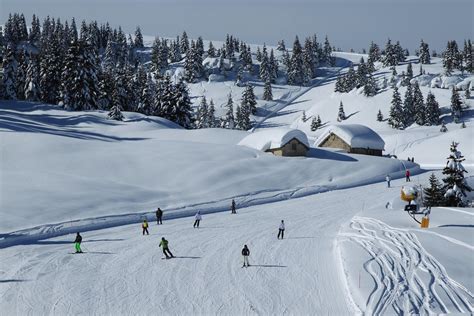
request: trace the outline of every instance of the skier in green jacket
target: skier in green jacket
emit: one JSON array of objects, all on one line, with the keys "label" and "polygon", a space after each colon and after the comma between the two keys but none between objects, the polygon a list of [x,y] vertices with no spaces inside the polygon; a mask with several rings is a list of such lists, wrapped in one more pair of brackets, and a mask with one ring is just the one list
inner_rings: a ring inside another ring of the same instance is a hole
[{"label": "skier in green jacket", "polygon": [[162,247],[163,252],[166,257],[166,259],[173,258],[174,258],[174,256],[170,251],[168,246],[168,242],[163,236],[162,239],[159,245],[159,247]]},{"label": "skier in green jacket", "polygon": [[82,241],[82,237],[78,231],[74,242],[75,243],[75,247],[76,253],[83,253],[81,249],[80,245]]}]

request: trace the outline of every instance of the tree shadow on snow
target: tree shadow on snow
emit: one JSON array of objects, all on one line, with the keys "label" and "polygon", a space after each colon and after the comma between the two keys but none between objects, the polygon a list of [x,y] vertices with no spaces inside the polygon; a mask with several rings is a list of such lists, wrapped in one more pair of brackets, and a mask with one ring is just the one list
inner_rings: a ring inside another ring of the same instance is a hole
[{"label": "tree shadow on snow", "polygon": [[256,267],[273,268],[285,268],[288,266],[278,265],[273,265],[257,264],[251,264],[250,267]]},{"label": "tree shadow on snow", "polygon": [[182,259],[201,259],[201,257],[193,256],[176,256],[173,258]]},{"label": "tree shadow on snow", "polygon": [[288,237],[285,239],[315,239],[318,237],[311,237],[307,236],[309,237]]},{"label": "tree shadow on snow", "polygon": [[441,225],[436,227],[451,227],[468,228],[474,228],[474,225],[470,225],[466,224],[467,225],[457,224],[449,224],[445,225]]},{"label": "tree shadow on snow", "polygon": [[20,279],[7,279],[3,280],[0,280],[0,283],[12,283],[27,282],[32,280]]}]

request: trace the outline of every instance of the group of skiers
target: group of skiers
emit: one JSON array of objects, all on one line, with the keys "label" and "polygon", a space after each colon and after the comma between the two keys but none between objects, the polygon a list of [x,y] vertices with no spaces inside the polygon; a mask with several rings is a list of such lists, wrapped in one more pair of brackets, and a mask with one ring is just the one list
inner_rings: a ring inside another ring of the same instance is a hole
[{"label": "group of skiers", "polygon": [[[158,247],[161,247],[166,259],[175,258],[169,249],[169,241],[162,237]],[[247,267],[250,266],[248,258],[250,254],[250,251],[247,245],[244,246],[241,252],[243,259],[243,267]],[[78,231],[76,237],[74,241],[76,253],[83,253],[81,247],[82,237]],[[284,238],[285,225],[284,220],[281,220],[278,231],[277,239]],[[199,228],[200,221],[202,220],[202,216],[200,210],[195,215],[195,221],[193,227],[195,228]],[[162,224],[162,219],[163,211],[158,207],[156,211],[157,225]],[[149,234],[148,228],[149,224],[145,218],[142,224],[142,235]],[[233,198],[231,205],[231,214],[236,214],[236,204]]]},{"label": "group of skiers", "polygon": [[[411,182],[410,176],[411,174],[409,169],[406,169],[405,174],[406,183],[407,182]],[[385,179],[387,184],[387,187],[390,188],[391,186],[391,178],[389,174],[387,174]]]}]

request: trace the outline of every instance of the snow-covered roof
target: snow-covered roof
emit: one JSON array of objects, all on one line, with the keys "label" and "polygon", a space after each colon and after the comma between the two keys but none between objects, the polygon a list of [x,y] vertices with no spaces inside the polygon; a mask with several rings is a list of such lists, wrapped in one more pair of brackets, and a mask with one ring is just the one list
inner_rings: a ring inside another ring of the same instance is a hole
[{"label": "snow-covered roof", "polygon": [[385,143],[381,137],[374,131],[368,127],[364,125],[356,124],[343,124],[338,125],[332,125],[327,128],[316,141],[314,144],[316,147],[320,146],[329,135],[333,133],[339,137],[343,140],[349,145],[353,148],[368,148],[373,149],[384,150]]},{"label": "snow-covered roof", "polygon": [[280,148],[286,144],[291,140],[295,138],[307,147],[309,148],[309,142],[306,134],[300,130],[296,129],[282,128],[273,128],[271,129],[263,130],[251,133],[240,141],[238,145],[246,146],[252,148],[263,151],[270,149]]}]

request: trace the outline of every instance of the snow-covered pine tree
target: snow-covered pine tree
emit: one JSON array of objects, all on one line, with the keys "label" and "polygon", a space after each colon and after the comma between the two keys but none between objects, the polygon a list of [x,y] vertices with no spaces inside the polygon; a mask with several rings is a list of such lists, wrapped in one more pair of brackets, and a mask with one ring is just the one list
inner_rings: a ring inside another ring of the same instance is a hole
[{"label": "snow-covered pine tree", "polygon": [[182,126],[186,128],[191,128],[193,123],[192,120],[192,104],[189,95],[189,91],[187,86],[183,79],[180,79],[172,91],[172,106],[171,111],[168,112],[170,115],[169,119]]},{"label": "snow-covered pine tree", "polygon": [[382,122],[384,118],[383,119],[383,115],[380,109],[379,110],[377,114],[377,121]]},{"label": "snow-covered pine tree", "polygon": [[208,124],[208,106],[207,101],[205,96],[203,96],[197,110],[196,118],[195,123],[196,128],[200,129],[201,128],[205,128],[209,127]]},{"label": "snow-covered pine tree", "polygon": [[303,53],[303,83],[304,85],[308,85],[314,74],[314,57],[313,53],[312,42],[310,38],[306,38],[305,41]]},{"label": "snow-covered pine tree", "polygon": [[335,87],[335,92],[339,92],[343,93],[346,92],[345,87],[345,76],[343,75],[339,75],[336,80]]},{"label": "snow-covered pine tree", "polygon": [[279,40],[278,43],[277,50],[282,52],[286,50],[286,49],[285,45],[284,40]]},{"label": "snow-covered pine tree", "polygon": [[138,111],[146,115],[150,115],[152,111],[153,107],[153,100],[155,93],[155,85],[153,81],[150,73],[144,73],[144,81],[142,78],[141,71],[140,69],[138,75],[141,88],[140,93],[138,97],[137,108]]},{"label": "snow-covered pine tree", "polygon": [[250,118],[250,114],[247,107],[241,106],[237,106],[236,111],[236,127],[241,130],[249,130],[251,127]]},{"label": "snow-covered pine tree", "polygon": [[474,73],[473,58],[473,50],[472,46],[471,39],[464,41],[463,58],[465,66],[465,70],[471,73]]},{"label": "snow-covered pine tree", "polygon": [[357,70],[356,75],[356,88],[359,88],[365,86],[367,79],[366,75],[367,73],[366,65],[363,57],[361,57]]},{"label": "snow-covered pine tree", "polygon": [[303,110],[302,117],[301,118],[302,122],[306,122],[307,120],[306,112],[304,111]]},{"label": "snow-covered pine tree", "polygon": [[408,80],[411,80],[413,77],[413,70],[411,62],[409,62],[407,66],[406,77],[407,75]]},{"label": "snow-covered pine tree", "polygon": [[344,77],[343,84],[345,92],[349,92],[355,88],[357,83],[357,75],[352,65],[352,63],[348,71]]},{"label": "snow-covered pine tree", "polygon": [[233,102],[232,95],[233,94],[229,93],[226,108],[227,106],[227,111],[224,118],[223,118],[221,126],[222,128],[233,129],[235,128],[235,124],[233,108]]},{"label": "snow-covered pine tree", "polygon": [[114,76],[109,72],[104,70],[99,73],[98,77],[99,83],[98,85],[99,89],[98,101],[97,102],[99,109],[104,110],[109,110],[112,105],[112,98],[114,91]]},{"label": "snow-covered pine tree", "polygon": [[33,13],[31,24],[31,28],[29,36],[29,41],[32,45],[37,46],[39,45],[39,42],[41,38],[41,31],[39,18],[34,14]]},{"label": "snow-covered pine tree", "polygon": [[208,117],[207,119],[209,128],[213,128],[217,127],[216,125],[215,108],[213,100],[211,99],[209,103],[208,112]]},{"label": "snow-covered pine tree", "polygon": [[211,40],[209,43],[207,53],[209,58],[210,57],[212,58],[216,57],[216,51],[214,46]]},{"label": "snow-covered pine tree", "polygon": [[403,129],[404,127],[404,116],[401,97],[397,87],[393,87],[393,94],[392,98],[390,111],[388,120],[388,124],[392,127],[398,129]]},{"label": "snow-covered pine tree", "polygon": [[242,94],[242,96],[241,107],[247,111],[249,113],[255,115],[257,111],[256,105],[257,105],[256,99],[252,85],[248,84]]},{"label": "snow-covered pine tree", "polygon": [[398,40],[394,46],[394,50],[396,55],[397,60],[397,64],[400,62],[405,61],[407,56],[409,55],[408,50],[402,48],[399,41]]},{"label": "snow-covered pine tree", "polygon": [[419,62],[422,64],[430,64],[431,60],[429,49],[429,45],[422,40],[421,41],[419,51]]},{"label": "snow-covered pine tree", "polygon": [[416,113],[414,104],[413,91],[413,85],[409,84],[405,93],[403,104],[403,123],[404,127],[407,127],[411,125],[415,120],[415,113]]},{"label": "snow-covered pine tree", "polygon": [[290,63],[288,71],[288,83],[291,85],[301,85],[303,82],[303,59],[302,48],[298,38],[298,36],[296,36],[293,46],[292,57],[291,55]]},{"label": "snow-covered pine tree", "polygon": [[257,61],[261,62],[262,58],[262,54],[259,46],[257,46],[256,57]]},{"label": "snow-covered pine tree", "polygon": [[21,49],[19,53],[17,55],[18,66],[17,68],[15,81],[16,87],[16,93],[17,99],[22,100],[24,100],[25,96],[25,89],[24,91],[26,80],[26,75],[28,63],[28,57],[25,50]]},{"label": "snow-covered pine tree", "polygon": [[316,117],[317,116],[313,116],[313,118],[311,122],[311,131],[315,131],[321,127],[321,125],[322,125],[320,116],[319,115]]},{"label": "snow-covered pine tree", "polygon": [[413,100],[415,115],[415,121],[418,125],[422,126],[426,124],[426,105],[425,107],[423,96],[419,86],[418,81],[415,81],[414,85],[413,86]]},{"label": "snow-covered pine tree", "polygon": [[204,45],[203,40],[201,36],[200,35],[196,41],[196,54],[199,54],[201,61],[204,53]]},{"label": "snow-covered pine tree", "polygon": [[425,116],[426,122],[429,125],[438,125],[440,122],[440,116],[441,114],[438,102],[436,100],[434,95],[430,91],[427,96],[426,99],[426,112]]},{"label": "snow-covered pine tree", "polygon": [[134,44],[135,48],[142,48],[144,47],[143,38],[140,27],[138,26],[137,25],[135,32]]},{"label": "snow-covered pine tree", "polygon": [[24,86],[25,95],[25,99],[29,101],[38,101],[40,93],[39,84],[39,63],[37,57],[31,56],[29,60],[27,69],[25,87]]},{"label": "snow-covered pine tree", "polygon": [[451,104],[451,116],[452,116],[455,123],[458,123],[460,119],[462,116],[462,103],[459,94],[453,85],[452,89]]},{"label": "snow-covered pine tree", "polygon": [[[277,79],[278,75],[278,62],[275,57],[273,49],[271,49],[270,53],[269,62],[270,78],[270,82],[273,83]],[[250,67],[251,67],[252,62],[250,57],[249,63]],[[250,53],[248,55],[250,56]]]},{"label": "snow-covered pine tree", "polygon": [[382,59],[383,64],[385,67],[390,66],[396,66],[398,63],[398,58],[397,53],[395,50],[394,45],[392,45],[390,38],[389,38],[386,44],[384,52],[384,55]]},{"label": "snow-covered pine tree", "polygon": [[327,35],[325,38],[325,41],[323,45],[322,54],[323,61],[325,62],[329,65],[333,65],[332,54],[332,48],[329,42],[328,37]]},{"label": "snow-covered pine tree", "polygon": [[114,88],[112,96],[112,106],[118,106],[121,111],[127,108],[128,104],[127,78],[127,74],[125,68],[118,68],[114,74]]},{"label": "snow-covered pine tree", "polygon": [[269,101],[273,100],[272,89],[272,87],[270,81],[266,80],[268,81],[265,81],[264,88],[263,98],[265,101]]},{"label": "snow-covered pine tree", "polygon": [[192,42],[191,47],[191,48],[187,50],[185,61],[185,67],[184,65],[185,71],[185,78],[187,82],[192,83],[193,83],[197,75],[195,72],[195,61],[194,59],[196,55],[194,51],[195,51],[195,46]]},{"label": "snow-covered pine tree", "polygon": [[117,104],[115,105],[113,105],[108,114],[108,118],[112,120],[123,121],[124,117],[121,111],[121,109],[119,105]]},{"label": "snow-covered pine tree", "polygon": [[3,83],[4,95],[5,99],[13,100],[17,100],[16,87],[16,79],[17,73],[18,63],[15,57],[15,48],[13,44],[9,43],[6,48],[3,59]]},{"label": "snow-covered pine tree", "polygon": [[259,71],[259,76],[262,81],[271,80],[271,71],[270,71],[268,55],[266,49],[264,49],[261,55],[261,61]]},{"label": "snow-covered pine tree", "polygon": [[424,202],[425,206],[430,207],[442,206],[444,203],[444,195],[441,183],[439,182],[434,173],[433,172],[429,179],[429,187],[423,189],[424,197]]},{"label": "snow-covered pine tree", "polygon": [[368,71],[371,72],[375,71],[375,68],[374,63],[377,61],[379,61],[381,56],[379,47],[378,46],[378,45],[373,42],[371,42],[369,49],[369,53],[368,60],[367,65],[368,63]]},{"label": "snow-covered pine tree", "polygon": [[189,45],[189,40],[186,32],[184,30],[181,37],[180,45],[180,49],[181,53],[186,54],[187,54],[188,51],[190,46]]},{"label": "snow-covered pine tree", "polygon": [[364,86],[364,95],[368,97],[372,97],[376,95],[377,93],[377,88],[375,80],[370,72],[367,77],[366,82]]},{"label": "snow-covered pine tree", "polygon": [[443,171],[445,178],[442,179],[444,183],[443,190],[445,193],[444,197],[445,197],[447,206],[451,206],[462,207],[466,206],[466,192],[470,192],[473,190],[464,179],[464,173],[468,173],[463,166],[462,163],[465,159],[461,152],[456,149],[460,143],[452,142],[450,149],[450,154],[448,158],[447,164]]},{"label": "snow-covered pine tree", "polygon": [[343,103],[341,100],[340,103],[338,113],[337,121],[340,122],[346,119],[345,113],[343,107]]},{"label": "snow-covered pine tree", "polygon": [[452,40],[454,41],[448,41],[446,50],[443,54],[443,66],[447,75],[451,75],[453,70],[457,68],[458,67],[459,55],[458,47],[456,41]]},{"label": "snow-covered pine tree", "polygon": [[240,106],[238,104],[236,108],[235,119],[235,126],[238,130],[239,129],[243,130],[243,128],[241,127],[243,119],[242,110]]}]

